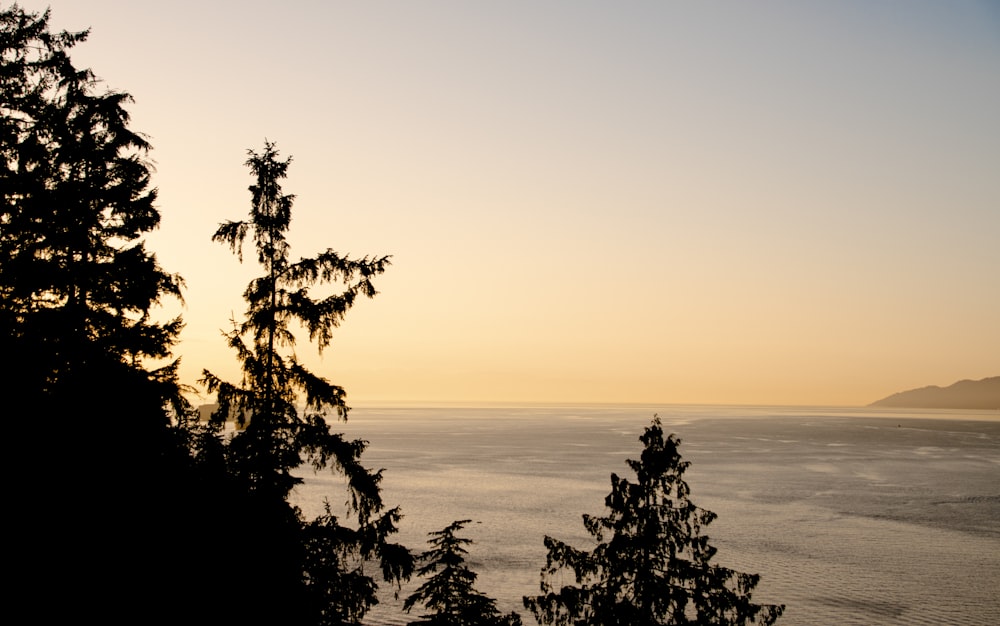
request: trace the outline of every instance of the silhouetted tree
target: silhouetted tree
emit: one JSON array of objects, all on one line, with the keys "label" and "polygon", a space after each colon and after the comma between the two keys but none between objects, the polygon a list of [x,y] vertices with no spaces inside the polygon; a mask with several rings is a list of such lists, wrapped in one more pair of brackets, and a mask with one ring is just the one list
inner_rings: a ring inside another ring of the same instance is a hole
[{"label": "silhouetted tree", "polygon": [[[255,602],[274,602],[261,610],[276,610],[283,623],[345,624],[358,622],[375,600],[376,581],[364,570],[365,561],[379,561],[384,580],[398,584],[412,573],[412,557],[406,549],[389,541],[401,516],[398,508],[385,510],[380,491],[381,471],[369,471],[359,460],[367,444],[333,432],[325,417],[332,414],[346,419],[348,409],[344,390],[305,368],[295,357],[292,322],[302,323],[320,351],[329,346],[333,331],[359,296],[371,297],[377,294],[371,280],[389,265],[388,257],[351,259],[331,250],[292,263],[286,233],[290,225],[293,196],[282,193],[281,181],[286,177],[290,159],[281,160],[274,144],[267,142],[262,153],[250,152],[246,163],[254,178],[250,215],[247,220],[221,223],[212,240],[227,244],[241,259],[245,238],[251,237],[263,275],[251,281],[243,294],[247,304],[245,319],[224,336],[242,365],[242,381],[230,384],[205,369],[201,382],[218,398],[217,423],[234,416],[242,427],[227,444],[225,458],[232,476],[246,491],[247,516],[238,530],[248,549],[260,551],[267,566],[246,577]],[[306,462],[317,470],[329,466],[346,477],[351,525],[345,527],[331,511],[308,523],[288,500],[292,488],[302,480],[292,472]],[[317,284],[341,285],[332,295],[314,298],[310,290]]]},{"label": "silhouetted tree", "polygon": [[[542,595],[523,598],[525,604],[542,624],[589,626],[673,624],[714,625],[772,624],[782,613],[784,606],[752,604],[750,595],[760,576],[738,572],[709,563],[716,551],[702,530],[716,518],[715,514],[692,504],[683,474],[690,463],[681,460],[678,449],[680,442],[673,434],[664,439],[661,421],[656,417],[640,438],[644,446],[640,459],[626,461],[636,475],[636,483],[611,474],[612,490],[604,501],[610,512],[606,517],[584,515],[585,528],[598,542],[593,551],[581,550],[550,537],[544,538],[548,553],[541,581]],[[572,571],[577,585],[555,586],[564,569]]]},{"label": "silhouetted tree", "polygon": [[[176,362],[166,362],[181,326],[179,319],[156,323],[150,313],[164,297],[180,297],[181,279],[164,271],[142,241],[159,223],[155,189],[150,188],[149,143],[129,127],[128,94],[104,89],[91,71],[74,67],[69,53],[88,33],[50,32],[49,13],[28,13],[15,4],[0,9],[0,337],[0,384],[7,409],[5,462],[18,464],[4,475],[17,478],[8,490],[13,556],[6,561],[13,579],[38,590],[49,584],[60,599],[31,607],[32,621],[56,622],[97,618],[104,623],[135,621],[138,607],[184,605],[183,596],[167,603],[175,577],[203,555],[191,531],[197,484],[187,433],[170,420],[186,411],[176,376]],[[11,591],[11,602],[39,596]]]},{"label": "silhouetted tree", "polygon": [[[159,225],[159,214],[154,205],[156,191],[151,189],[146,140],[128,128],[127,93],[99,90],[99,82],[91,71],[74,68],[67,52],[88,33],[49,33],[48,14],[29,14],[15,5],[0,12],[0,109],[3,113],[0,123],[0,182],[3,192],[0,222],[0,318],[5,346],[20,358],[4,360],[4,383],[19,394],[38,399],[63,399],[67,389],[92,395],[95,391],[148,396],[158,410],[166,402],[179,400],[174,364],[148,371],[144,362],[168,357],[181,325],[179,318],[163,324],[152,322],[149,310],[165,296],[180,297],[180,278],[164,272],[141,238]],[[130,420],[131,437],[136,437],[145,420]],[[163,412],[149,428],[160,429],[166,422]],[[79,395],[71,402],[81,406]]]},{"label": "silhouetted tree", "polygon": [[474,587],[477,575],[464,564],[467,552],[463,546],[472,543],[470,539],[455,536],[472,520],[459,520],[440,531],[431,532],[429,542],[432,548],[419,555],[423,564],[418,570],[419,576],[431,577],[404,601],[404,608],[408,613],[417,603],[433,611],[408,626],[521,626],[520,617],[515,613],[504,615],[497,609],[495,600],[478,591]]}]

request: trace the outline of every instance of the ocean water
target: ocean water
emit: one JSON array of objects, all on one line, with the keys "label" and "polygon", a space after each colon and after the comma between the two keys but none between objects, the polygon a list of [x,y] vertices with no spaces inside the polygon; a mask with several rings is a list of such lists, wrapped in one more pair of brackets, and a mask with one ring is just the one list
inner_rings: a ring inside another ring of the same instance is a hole
[{"label": "ocean water", "polygon": [[[713,406],[587,406],[355,409],[338,430],[371,443],[363,458],[369,468],[384,468],[383,493],[387,505],[401,507],[404,515],[399,540],[417,553],[426,548],[427,534],[461,518],[474,520],[463,533],[475,542],[469,549],[468,564],[479,576],[476,588],[496,599],[502,611],[518,611],[527,625],[535,621],[521,603],[522,596],[539,593],[539,572],[545,561],[544,535],[550,535],[583,548],[593,545],[582,524],[582,513],[602,514],[612,472],[630,477],[625,460],[640,455],[639,436],[655,414],[682,440],[681,455],[692,464],[685,475],[695,504],[720,516],[706,529],[717,552],[714,563],[762,576],[752,598],[757,602],[786,604],[782,625],[845,624],[1000,624],[1000,412]],[[336,507],[346,499],[342,480],[331,473],[308,474],[295,496],[306,515],[318,513],[325,498]],[[402,599],[423,581],[415,579],[403,587],[398,601],[388,591],[365,623],[401,625],[420,615],[402,613]]]}]

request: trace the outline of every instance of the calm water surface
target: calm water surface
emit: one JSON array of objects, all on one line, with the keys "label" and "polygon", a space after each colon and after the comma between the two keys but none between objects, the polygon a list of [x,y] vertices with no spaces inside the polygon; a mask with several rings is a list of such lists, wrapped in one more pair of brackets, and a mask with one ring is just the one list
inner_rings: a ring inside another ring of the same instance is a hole
[{"label": "calm water surface", "polygon": [[[384,468],[383,493],[387,505],[401,507],[405,516],[399,540],[417,553],[425,549],[427,534],[457,519],[473,519],[465,534],[476,542],[470,547],[469,564],[479,575],[477,589],[497,599],[501,610],[519,612],[527,625],[535,622],[521,604],[521,597],[538,593],[539,571],[546,559],[542,538],[548,534],[583,548],[592,545],[580,519],[583,513],[602,514],[612,472],[631,477],[624,459],[637,458],[642,448],[637,438],[658,412],[667,431],[679,435],[693,502],[720,515],[706,531],[717,550],[715,563],[762,576],[754,600],[788,605],[779,624],[1000,624],[1000,417],[999,413],[769,407],[644,406],[355,409],[338,430],[371,443],[364,457],[367,467]],[[308,474],[296,497],[308,516],[319,512],[325,497],[335,504],[345,500],[342,480],[332,474]],[[404,624],[419,614],[406,615],[390,593],[370,616],[369,624]],[[415,580],[403,588],[402,598],[422,581]]]}]

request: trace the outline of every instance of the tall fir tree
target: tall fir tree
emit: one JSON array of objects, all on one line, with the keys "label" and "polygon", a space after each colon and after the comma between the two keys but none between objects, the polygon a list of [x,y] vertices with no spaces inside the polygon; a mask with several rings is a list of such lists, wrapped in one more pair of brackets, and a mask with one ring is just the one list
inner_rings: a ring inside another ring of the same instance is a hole
[{"label": "tall fir tree", "polygon": [[[329,249],[313,257],[292,262],[287,238],[294,197],[281,191],[291,158],[282,160],[274,144],[267,141],[261,154],[251,150],[246,163],[254,178],[249,219],[221,223],[212,240],[228,245],[241,259],[245,239],[251,238],[263,274],[250,282],[243,294],[248,306],[243,320],[224,336],[241,364],[242,381],[230,383],[205,369],[201,382],[217,399],[216,424],[233,416],[242,428],[227,442],[225,458],[230,474],[245,491],[246,517],[238,531],[248,547],[259,551],[267,565],[247,578],[264,612],[273,611],[286,623],[352,624],[359,622],[376,599],[377,583],[365,570],[365,562],[379,561],[383,580],[397,584],[412,573],[412,557],[406,549],[390,541],[401,515],[398,508],[386,509],[380,494],[381,471],[370,471],[360,461],[366,442],[346,439],[331,429],[326,416],[348,417],[345,390],[310,371],[296,359],[292,323],[300,323],[320,351],[329,346],[335,329],[358,298],[376,295],[372,280],[389,266],[389,257],[351,259]],[[307,462],[316,470],[329,467],[346,477],[351,523],[345,526],[331,510],[308,523],[288,500],[293,488],[302,481],[293,471]],[[310,291],[315,285],[340,285],[332,294],[317,298]]]},{"label": "tall fir tree", "polygon": [[76,68],[70,60],[69,49],[86,39],[88,33],[48,32],[49,13],[27,13],[15,5],[0,12],[0,109],[3,113],[0,129],[2,204],[0,211],[0,308],[4,339],[18,348],[19,360],[5,363],[4,382],[20,392],[54,399],[70,386],[85,391],[90,383],[105,380],[98,386],[121,394],[130,391],[103,377],[117,369],[122,376],[163,383],[158,394],[163,403],[178,398],[174,367],[151,371],[144,366],[145,361],[167,357],[180,329],[180,319],[155,324],[149,312],[165,296],[180,297],[180,278],[164,272],[142,241],[159,223],[155,189],[150,189],[149,142],[129,128],[128,93],[104,90],[92,72]]},{"label": "tall fir tree", "polygon": [[466,550],[463,546],[471,544],[472,540],[456,535],[472,520],[457,520],[442,530],[431,532],[428,542],[431,548],[420,555],[419,560],[423,563],[416,573],[428,579],[404,601],[404,610],[409,612],[419,604],[431,611],[416,621],[410,622],[408,626],[521,626],[520,616],[514,612],[504,615],[498,610],[495,600],[475,589],[476,574],[465,563]]},{"label": "tall fir tree", "polygon": [[[106,89],[90,70],[75,67],[69,54],[88,34],[50,31],[49,12],[31,13],[15,4],[0,8],[0,342],[0,391],[5,399],[8,442],[17,444],[4,460],[13,465],[8,471],[13,547],[7,561],[16,584],[28,587],[31,593],[10,590],[11,603],[25,602],[32,621],[53,622],[93,619],[107,623],[134,622],[149,606],[178,607],[185,604],[172,588],[211,546],[198,546],[193,526],[197,486],[186,433],[173,421],[186,410],[170,353],[181,326],[180,318],[157,323],[152,313],[163,298],[180,298],[181,278],[163,270],[142,240],[160,223],[145,137],[129,128],[128,94]],[[60,599],[34,603],[43,591]]]},{"label": "tall fir tree", "polygon": [[[758,575],[737,572],[710,562],[716,551],[703,531],[717,516],[694,505],[689,498],[690,492],[683,475],[689,465],[678,453],[679,440],[672,434],[665,438],[660,420],[656,417],[640,438],[644,446],[640,459],[626,461],[637,477],[634,483],[612,473],[612,490],[604,501],[610,513],[603,517],[584,515],[584,525],[598,544],[591,550],[583,550],[546,536],[547,560],[542,572],[541,595],[525,597],[523,602],[541,624],[555,624],[560,626],[719,625],[772,624],[782,614],[783,605],[752,604],[751,593],[759,581]],[[565,569],[573,573],[576,585],[556,586]]]}]

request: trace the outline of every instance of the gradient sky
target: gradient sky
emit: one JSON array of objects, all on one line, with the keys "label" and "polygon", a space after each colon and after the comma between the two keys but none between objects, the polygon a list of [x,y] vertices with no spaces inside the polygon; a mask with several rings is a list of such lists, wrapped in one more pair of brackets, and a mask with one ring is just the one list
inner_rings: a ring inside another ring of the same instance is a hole
[{"label": "gradient sky", "polygon": [[53,27],[93,32],[73,53],[74,61],[135,98],[132,127],[151,137],[163,223],[149,241],[165,268],[187,279],[184,319],[182,377],[192,385],[203,367],[236,379],[236,363],[219,333],[243,307],[240,295],[252,271],[210,238],[219,221],[244,218],[249,208],[247,148],[261,149],[266,137],[294,159],[284,191],[297,195],[290,239],[295,259],[330,247],[352,255],[393,254],[393,266],[377,283],[380,295],[355,307],[322,358],[308,358],[317,372],[346,387],[352,406],[392,402],[629,402],[859,405],[907,388],[1000,375],[1000,4],[968,1],[788,2],[382,1],[31,0],[19,4],[32,11],[51,6]]}]

